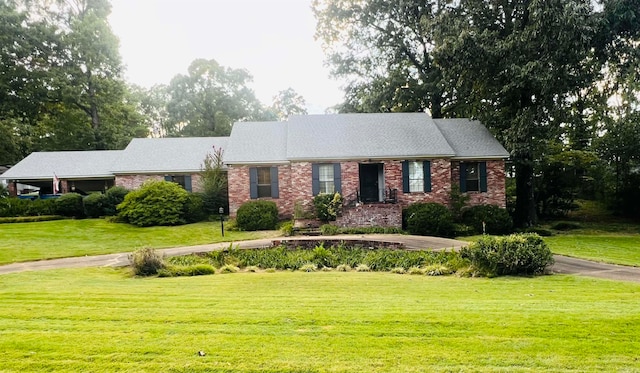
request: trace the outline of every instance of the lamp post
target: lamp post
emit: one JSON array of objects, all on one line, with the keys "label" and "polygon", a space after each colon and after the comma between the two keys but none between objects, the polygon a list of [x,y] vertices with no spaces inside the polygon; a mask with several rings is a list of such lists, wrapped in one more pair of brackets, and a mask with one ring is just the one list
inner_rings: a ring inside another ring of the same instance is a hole
[{"label": "lamp post", "polygon": [[222,207],[220,207],[219,210],[221,226],[221,234],[223,238],[224,236],[224,220],[223,216],[224,212],[224,208]]}]

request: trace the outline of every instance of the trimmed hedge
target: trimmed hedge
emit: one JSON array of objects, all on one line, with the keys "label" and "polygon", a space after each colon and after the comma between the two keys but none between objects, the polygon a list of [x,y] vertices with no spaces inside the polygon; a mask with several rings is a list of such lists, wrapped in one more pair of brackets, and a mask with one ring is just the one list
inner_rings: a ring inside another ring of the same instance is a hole
[{"label": "trimmed hedge", "polygon": [[55,199],[55,204],[56,212],[60,215],[70,217],[84,217],[84,211],[83,198],[81,194],[75,193],[68,193],[60,196],[59,198]]},{"label": "trimmed hedge", "polygon": [[544,273],[546,267],[554,263],[552,252],[540,236],[536,234],[514,234],[509,236],[484,236],[467,248],[461,250],[462,257],[470,260],[473,266],[486,275],[491,276],[514,275],[532,275]]},{"label": "trimmed hedge", "polygon": [[272,201],[266,201],[259,200],[255,201],[250,201],[243,204],[239,207],[237,212],[236,223],[239,228],[246,231],[267,230],[272,230],[276,229],[278,222],[278,212],[277,205]]},{"label": "trimmed hedge", "polygon": [[90,218],[97,218],[105,215],[105,210],[108,205],[108,198],[105,194],[97,193],[93,193],[88,195],[83,199],[84,209],[86,216]]}]

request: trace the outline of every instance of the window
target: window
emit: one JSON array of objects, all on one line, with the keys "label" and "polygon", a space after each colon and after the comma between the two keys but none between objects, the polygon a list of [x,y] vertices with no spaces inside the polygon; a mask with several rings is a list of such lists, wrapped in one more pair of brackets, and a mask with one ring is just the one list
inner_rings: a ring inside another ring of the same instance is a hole
[{"label": "window", "polygon": [[427,160],[425,161],[403,161],[402,164],[403,190],[404,193],[431,192],[431,162]]},{"label": "window", "polygon": [[411,161],[409,163],[409,192],[424,192],[424,175],[423,162]]},{"label": "window", "polygon": [[320,164],[319,167],[319,193],[332,194],[335,192],[334,177],[334,168],[332,164]]},{"label": "window", "polygon": [[461,192],[487,192],[487,177],[486,162],[462,162],[460,165],[460,188]]},{"label": "window", "polygon": [[479,191],[479,176],[478,163],[472,163],[465,164],[466,180],[466,191]]},{"label": "window", "polygon": [[176,183],[182,187],[186,190],[190,192],[192,191],[192,187],[191,176],[189,175],[165,175],[164,180]]},{"label": "window", "polygon": [[335,193],[341,193],[341,167],[340,163],[327,164],[312,164],[312,193],[314,196],[322,193],[330,194]]},{"label": "window", "polygon": [[278,177],[278,167],[252,167],[249,169],[250,187],[250,198],[254,199],[259,198],[279,198]]},{"label": "window", "polygon": [[258,198],[271,197],[271,171],[269,167],[261,167],[257,169],[257,174]]}]

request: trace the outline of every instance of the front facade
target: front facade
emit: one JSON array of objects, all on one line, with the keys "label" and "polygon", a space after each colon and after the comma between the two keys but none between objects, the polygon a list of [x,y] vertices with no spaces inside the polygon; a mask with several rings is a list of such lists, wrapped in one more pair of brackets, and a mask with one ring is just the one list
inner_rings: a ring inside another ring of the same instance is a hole
[{"label": "front facade", "polygon": [[298,205],[310,211],[314,196],[321,193],[341,193],[345,202],[342,216],[335,223],[346,226],[401,226],[401,209],[414,202],[434,202],[449,205],[452,188],[459,188],[470,197],[469,204],[493,204],[505,207],[505,160],[509,155],[480,123],[467,120],[434,120],[422,113],[403,114],[355,114],[293,117],[288,123],[237,123],[232,133],[225,162],[228,166],[230,213],[233,217],[242,203],[256,199],[271,200],[275,202],[282,217],[291,217]]}]

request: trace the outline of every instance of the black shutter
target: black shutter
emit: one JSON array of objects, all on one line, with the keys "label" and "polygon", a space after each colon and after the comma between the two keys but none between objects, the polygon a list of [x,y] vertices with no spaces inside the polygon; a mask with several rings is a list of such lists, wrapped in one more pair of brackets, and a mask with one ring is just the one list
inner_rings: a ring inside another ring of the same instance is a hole
[{"label": "black shutter", "polygon": [[278,168],[278,166],[271,167],[270,173],[271,179],[271,197],[274,198],[279,198],[279,193],[278,172]]},{"label": "black shutter", "polygon": [[466,183],[466,164],[462,162],[459,163],[460,181],[460,192],[467,192]]},{"label": "black shutter", "polygon": [[423,162],[424,182],[424,192],[430,192],[432,191],[431,178],[431,168],[430,164],[431,162],[427,160]]},{"label": "black shutter", "polygon": [[316,196],[317,195],[318,195],[320,191],[319,178],[319,164],[312,164],[312,195]]},{"label": "black shutter", "polygon": [[408,161],[403,161],[402,164],[402,171],[403,189],[403,193],[408,193],[410,192],[409,179],[409,165]]},{"label": "black shutter", "polygon": [[486,162],[479,162],[479,175],[480,191],[483,192],[487,192],[487,173]]},{"label": "black shutter", "polygon": [[252,166],[249,170],[250,186],[250,199],[254,199],[258,198],[258,175],[257,168]]},{"label": "black shutter", "polygon": [[342,194],[341,187],[341,164],[339,163],[335,163],[334,166],[334,184],[335,192],[338,193]]}]

